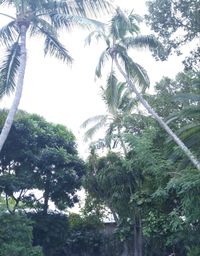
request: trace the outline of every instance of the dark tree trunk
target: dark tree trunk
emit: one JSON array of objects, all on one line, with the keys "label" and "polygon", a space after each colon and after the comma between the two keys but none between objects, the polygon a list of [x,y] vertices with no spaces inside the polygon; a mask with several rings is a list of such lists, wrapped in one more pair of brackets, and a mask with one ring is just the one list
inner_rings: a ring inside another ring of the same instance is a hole
[{"label": "dark tree trunk", "polygon": [[134,254],[132,255],[137,256],[142,256],[143,254],[143,243],[142,228],[142,224],[141,217],[139,216],[135,216],[134,221],[134,227],[133,225],[134,232]]},{"label": "dark tree trunk", "polygon": [[143,244],[143,238],[142,227],[142,223],[141,216],[139,216],[138,221],[138,255],[141,256],[143,255],[142,251],[144,250],[142,250]]},{"label": "dark tree trunk", "polygon": [[134,221],[134,256],[139,256],[138,253],[138,239],[137,224],[137,219],[135,216]]},{"label": "dark tree trunk", "polygon": [[47,174],[46,182],[45,186],[45,190],[43,194],[44,199],[43,212],[44,215],[47,215],[49,204],[48,206],[49,201],[50,189],[50,174]]}]

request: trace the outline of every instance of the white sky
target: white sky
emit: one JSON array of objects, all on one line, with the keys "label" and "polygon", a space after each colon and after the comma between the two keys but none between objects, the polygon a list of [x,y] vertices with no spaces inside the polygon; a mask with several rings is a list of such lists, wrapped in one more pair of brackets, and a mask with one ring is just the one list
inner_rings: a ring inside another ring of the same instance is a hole
[{"label": "white sky", "polygon": [[[43,46],[41,40],[37,38],[28,42],[28,59],[23,94],[19,108],[31,113],[36,113],[44,117],[51,122],[63,124],[72,130],[76,137],[79,143],[79,150],[82,157],[86,152],[86,146],[83,145],[82,138],[83,131],[80,130],[80,126],[83,121],[92,116],[105,113],[105,109],[102,101],[99,95],[99,88],[102,81],[94,81],[94,71],[100,54],[105,45],[93,43],[91,46],[84,47],[84,40],[89,32],[77,29],[72,33],[66,32],[62,32],[61,39],[74,59],[74,63],[72,67],[67,66],[59,61],[51,57],[44,57],[42,52]],[[156,62],[147,51],[144,52],[139,52],[133,57],[147,70],[153,85],[154,81],[159,81],[163,75],[173,77],[182,69],[181,61],[176,57],[172,57],[166,62]],[[145,0],[115,0],[121,8],[134,9],[136,13],[143,15],[145,11]],[[9,107],[12,99],[12,97],[9,99],[3,99],[0,103],[0,107]],[[143,33],[149,33],[147,28],[143,28]],[[3,21],[0,15],[0,27]]]}]

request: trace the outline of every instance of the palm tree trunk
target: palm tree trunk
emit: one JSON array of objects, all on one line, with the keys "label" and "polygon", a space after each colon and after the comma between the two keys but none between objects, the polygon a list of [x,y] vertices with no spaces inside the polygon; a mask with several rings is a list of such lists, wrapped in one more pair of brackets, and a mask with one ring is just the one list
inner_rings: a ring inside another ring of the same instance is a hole
[{"label": "palm tree trunk", "polygon": [[182,150],[187,156],[196,168],[200,171],[200,163],[193,154],[178,137],[170,128],[162,119],[152,108],[148,103],[137,90],[134,84],[129,78],[125,72],[124,72],[119,63],[116,56],[115,57],[115,62],[118,69],[125,79],[130,90],[134,92],[136,95],[138,99],[151,115],[156,119],[159,124],[171,137]]},{"label": "palm tree trunk", "polygon": [[2,130],[0,136],[0,153],[6,140],[10,131],[14,118],[14,117],[19,105],[22,93],[24,80],[26,64],[27,57],[26,54],[26,37],[27,27],[24,25],[23,24],[20,28],[21,45],[20,46],[20,64],[18,78],[16,88],[15,96],[11,107],[9,111]]}]

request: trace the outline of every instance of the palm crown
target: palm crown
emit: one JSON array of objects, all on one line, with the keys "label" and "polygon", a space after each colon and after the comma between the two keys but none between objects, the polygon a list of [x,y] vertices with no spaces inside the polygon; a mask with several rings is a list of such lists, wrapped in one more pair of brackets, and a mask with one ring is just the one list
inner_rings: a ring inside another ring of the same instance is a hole
[{"label": "palm crown", "polygon": [[[147,73],[143,67],[134,61],[129,56],[127,52],[130,48],[142,48],[146,47],[150,49],[155,48],[159,49],[161,46],[153,35],[140,35],[139,23],[142,19],[139,15],[133,14],[133,12],[127,14],[117,7],[115,14],[111,20],[107,30],[98,30],[90,33],[86,40],[86,42],[90,45],[92,37],[100,38],[106,42],[107,47],[100,56],[96,69],[96,76],[101,78],[102,74],[102,68],[106,60],[111,59],[112,62],[115,56],[117,55],[123,63],[125,67],[126,73],[140,86],[144,89],[148,87],[150,83]],[[111,71],[111,76],[113,68],[113,62],[112,64]]]},{"label": "palm crown", "polygon": [[124,121],[131,113],[136,104],[135,100],[131,97],[131,93],[127,89],[124,83],[119,83],[116,78],[114,74],[112,74],[112,77],[109,77],[108,85],[107,85],[106,89],[102,88],[102,99],[106,105],[108,114],[95,116],[88,119],[82,124],[83,128],[91,127],[85,132],[85,138],[88,139],[92,137],[96,132],[102,128],[106,128],[106,135],[104,139],[101,139],[95,143],[98,147],[102,146],[106,146],[109,148],[117,146],[118,142],[120,142],[125,155],[127,152],[123,139]]}]

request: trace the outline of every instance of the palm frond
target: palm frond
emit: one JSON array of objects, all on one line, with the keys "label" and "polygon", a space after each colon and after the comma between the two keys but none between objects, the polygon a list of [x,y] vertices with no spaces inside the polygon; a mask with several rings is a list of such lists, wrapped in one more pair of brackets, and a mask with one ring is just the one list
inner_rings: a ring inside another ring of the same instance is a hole
[{"label": "palm frond", "polygon": [[89,33],[89,34],[85,39],[85,45],[90,45],[93,37],[96,36],[97,38],[98,32],[97,31],[93,31]]},{"label": "palm frond", "polygon": [[109,59],[109,55],[107,49],[103,51],[100,56],[95,72],[96,75],[99,79],[102,75],[102,68],[105,62],[105,61]]},{"label": "palm frond", "polygon": [[130,113],[133,108],[134,107],[136,106],[136,102],[134,98],[133,99],[130,90],[127,89],[126,83],[118,83],[118,91],[117,89],[118,95],[118,109],[119,109],[125,113]]},{"label": "palm frond", "polygon": [[181,110],[177,113],[176,111],[176,113],[172,113],[167,119],[167,123],[171,123],[171,122],[180,118],[186,118],[190,119],[193,118],[197,119],[198,118],[199,120],[200,106],[197,106],[193,105],[191,106],[190,106]]},{"label": "palm frond", "polygon": [[53,0],[46,2],[46,4],[44,5],[44,9],[49,10],[49,12],[53,13],[60,13],[72,15],[79,15],[86,16],[86,15],[88,12],[96,15],[103,11],[109,12],[111,10],[112,6],[110,2],[111,1],[103,0],[74,0],[72,1],[68,0],[54,1]]},{"label": "palm frond", "polygon": [[128,48],[133,47],[138,48],[142,48],[155,49],[162,48],[162,47],[161,43],[157,40],[155,36],[151,35],[147,35],[143,36],[141,35],[139,35],[135,37],[124,37],[122,40],[123,44]]},{"label": "palm frond", "polygon": [[65,48],[60,42],[57,37],[57,34],[52,32],[53,31],[47,31],[43,28],[38,27],[41,32],[45,37],[45,46],[44,51],[45,55],[48,54],[49,54],[56,57],[57,58],[66,62],[70,64],[73,60],[71,56],[70,56],[68,52]]},{"label": "palm frond", "polygon": [[44,36],[45,38],[45,46],[44,51],[45,55],[49,53],[51,55],[70,64],[73,60],[71,56],[70,56],[68,52],[65,48],[60,42],[56,31],[53,25],[50,24],[50,23],[43,19],[38,17],[37,16],[34,20],[34,24],[31,26],[30,27],[30,32],[31,36],[38,35],[38,34]]},{"label": "palm frond", "polygon": [[108,108],[108,110],[112,111],[116,108],[117,96],[117,83],[118,81],[115,75],[114,71],[112,71],[109,76],[107,80],[107,82],[106,89],[103,89],[102,97]]},{"label": "palm frond", "polygon": [[18,42],[15,42],[7,51],[7,55],[2,63],[1,67],[0,68],[0,97],[2,97],[5,95],[9,95],[15,88],[15,79],[18,69],[20,65],[20,59],[19,61],[20,55],[20,46]]},{"label": "palm frond", "polygon": [[85,14],[89,13],[93,15],[98,15],[100,13],[104,12],[109,13],[113,7],[110,1],[106,0],[75,0],[76,3],[78,7],[81,11],[81,13]]},{"label": "palm frond", "polygon": [[33,22],[30,26],[30,36],[34,36],[39,35],[46,36],[46,32],[47,33],[53,34],[57,36],[57,33],[54,26],[44,19],[39,17],[34,17]]},{"label": "palm frond", "polygon": [[108,117],[106,116],[108,115],[97,115],[95,116],[87,119],[87,120],[82,123],[81,128],[85,128],[89,125],[93,124],[94,123],[100,122]]},{"label": "palm frond", "polygon": [[143,92],[150,86],[150,81],[146,71],[142,66],[135,62],[133,60],[131,63],[129,59],[129,62],[125,64],[126,70],[126,72],[130,74],[136,84],[137,84],[142,88]]},{"label": "palm frond", "polygon": [[57,38],[52,35],[47,35],[45,42],[45,50],[44,48],[45,55],[49,53],[50,55],[54,56],[59,59],[65,61],[69,64],[72,63],[73,59],[72,58],[69,54],[68,52],[63,45],[59,42]]},{"label": "palm frond", "polygon": [[90,118],[83,123],[82,126],[83,127],[88,125],[85,125],[91,123],[91,120],[93,123],[95,119],[96,121],[94,122],[96,122],[93,126],[86,131],[84,137],[85,141],[87,141],[87,140],[92,138],[97,131],[98,131],[102,128],[106,126],[107,122],[107,115],[100,115],[102,116],[97,116]]},{"label": "palm frond", "polygon": [[119,8],[117,8],[116,11],[116,13],[111,20],[110,31],[110,33],[116,41],[117,40],[122,39],[127,33],[136,34],[138,34],[140,30],[139,31],[138,20],[133,14],[128,15],[125,13]]},{"label": "palm frond", "polygon": [[64,27],[70,28],[75,26],[79,26],[85,28],[92,28],[90,27],[102,28],[104,25],[105,24],[101,22],[93,19],[91,19],[76,15],[60,14],[56,13],[51,15],[51,21],[53,25],[57,28]]},{"label": "palm frond", "polygon": [[[46,1],[40,0],[34,1],[30,0],[30,4],[31,10],[33,10],[36,15],[37,16],[41,16],[45,15],[47,17],[51,18],[51,15],[54,14],[58,13],[67,14],[73,14],[78,15],[79,13],[78,7],[76,3],[73,1],[67,1],[63,0],[59,1],[53,0]],[[40,2],[39,4],[37,3]]]},{"label": "palm frond", "polygon": [[0,3],[1,4],[10,5],[14,5],[14,4],[12,0],[1,0]]},{"label": "palm frond", "polygon": [[133,81],[141,87],[144,92],[145,90],[145,89],[149,87],[150,83],[149,78],[145,69],[137,63],[132,60],[128,55],[125,48],[119,45],[116,45],[116,52],[119,57],[122,61],[124,65],[126,72],[129,77],[133,79]]},{"label": "palm frond", "polygon": [[[143,18],[139,15],[134,13],[134,10],[132,10],[129,15],[129,20],[130,18],[131,24],[137,23],[135,24],[137,24],[141,23],[143,20]],[[140,30],[138,25],[138,27],[138,33]]]},{"label": "palm frond", "polygon": [[[37,13],[45,10],[45,7],[47,7],[47,1],[46,1],[42,0],[33,0],[35,1],[30,0],[26,0],[26,4],[28,5],[29,9],[31,12],[36,14]],[[49,8],[46,8],[46,12],[48,9]],[[54,1],[49,1],[48,2],[52,2]]]},{"label": "palm frond", "polygon": [[200,102],[200,95],[193,93],[179,93],[175,96],[174,97],[174,98],[184,102],[186,100],[192,102]]},{"label": "palm frond", "polygon": [[[199,137],[200,131],[200,124],[198,123],[191,123],[189,124],[188,124],[178,130],[177,133],[184,142],[189,148],[193,148],[194,149],[196,145],[198,150],[199,150],[199,143],[200,135]],[[173,142],[171,138],[167,138],[169,139],[165,142],[173,144]]]},{"label": "palm frond", "polygon": [[93,38],[94,38],[98,41],[99,39],[103,39],[106,43],[108,48],[110,47],[110,41],[108,37],[106,35],[104,31],[104,27],[103,29],[100,29],[93,31],[90,33],[89,34],[86,38],[85,41],[85,45],[90,45]]},{"label": "palm frond", "polygon": [[18,34],[16,30],[15,23],[15,21],[12,21],[5,26],[0,29],[0,40],[1,44],[5,45],[7,47],[14,43],[16,41]]},{"label": "palm frond", "polygon": [[199,124],[195,123],[191,123],[187,125],[186,125],[183,127],[179,129],[178,133],[181,134],[182,134],[183,138],[185,139],[189,137],[194,134],[198,134],[199,135],[200,128],[200,124],[198,123]]}]

